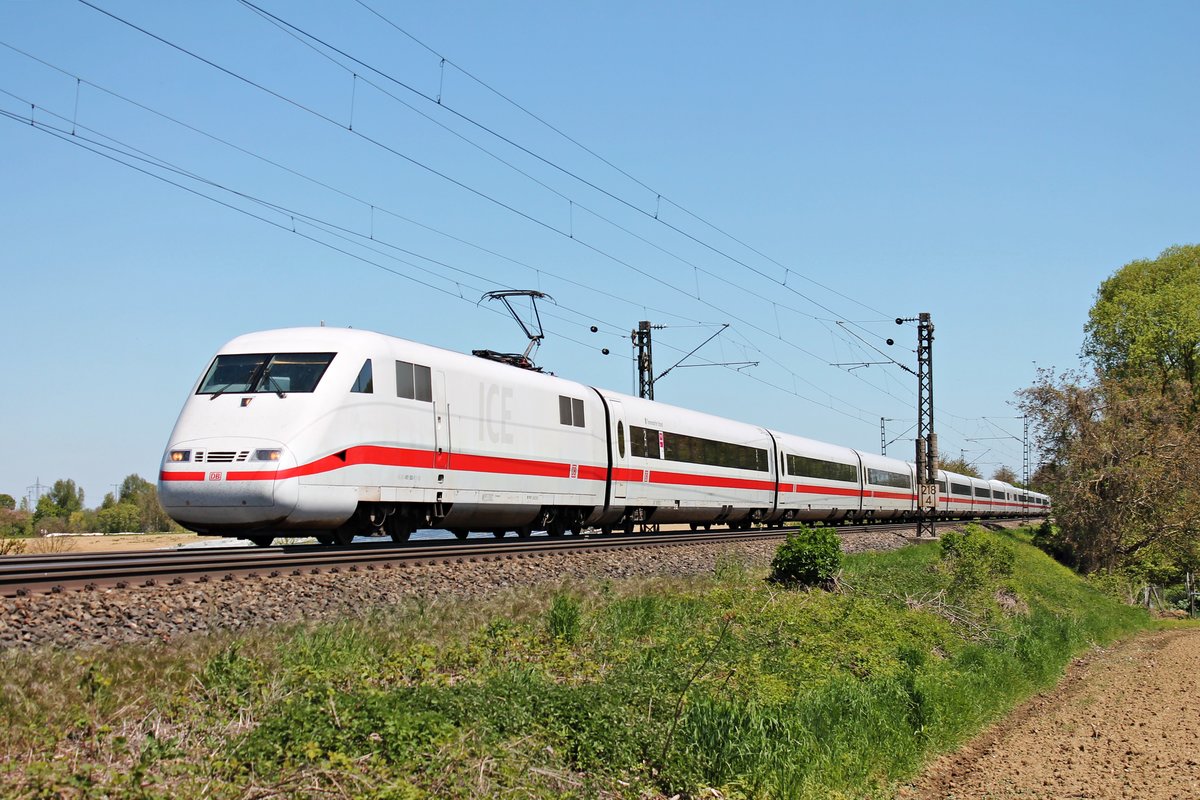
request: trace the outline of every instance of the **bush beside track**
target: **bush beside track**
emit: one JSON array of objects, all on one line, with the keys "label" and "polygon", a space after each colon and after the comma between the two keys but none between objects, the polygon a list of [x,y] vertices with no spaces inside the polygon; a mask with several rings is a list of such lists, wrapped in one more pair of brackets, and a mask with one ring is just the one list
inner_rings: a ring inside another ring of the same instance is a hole
[{"label": "bush beside track", "polygon": [[184,638],[167,647],[126,646],[96,653],[8,653],[0,698],[4,795],[141,797],[212,796],[479,797],[512,793],[537,797],[700,795],[712,787],[723,797],[812,797],[885,795],[930,755],[952,747],[1031,692],[1051,684],[1077,652],[1151,625],[1148,617],[1105,596],[1031,546],[1027,532],[990,533],[973,526],[968,534],[891,552],[847,556],[836,592],[786,588],[766,580],[766,570],[726,555],[710,577],[578,582],[491,600],[410,601],[351,622],[261,629],[253,634]]}]

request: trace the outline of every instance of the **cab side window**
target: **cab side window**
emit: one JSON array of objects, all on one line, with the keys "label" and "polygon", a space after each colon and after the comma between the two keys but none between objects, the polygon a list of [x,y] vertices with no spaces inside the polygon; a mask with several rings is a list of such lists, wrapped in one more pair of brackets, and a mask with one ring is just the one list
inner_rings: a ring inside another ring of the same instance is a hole
[{"label": "cab side window", "polygon": [[397,397],[427,402],[432,402],[432,395],[431,372],[429,367],[402,361],[396,361]]},{"label": "cab side window", "polygon": [[373,382],[372,363],[371,359],[367,359],[364,363],[351,389],[351,393],[373,393]]}]

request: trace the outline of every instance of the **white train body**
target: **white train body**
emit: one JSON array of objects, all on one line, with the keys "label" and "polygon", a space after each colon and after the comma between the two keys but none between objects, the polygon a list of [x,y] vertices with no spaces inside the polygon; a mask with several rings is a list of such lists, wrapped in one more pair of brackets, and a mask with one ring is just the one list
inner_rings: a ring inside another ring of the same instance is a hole
[{"label": "white train body", "polygon": [[[577,530],[584,525],[631,528],[637,523],[748,524],[789,519],[826,520],[904,517],[915,513],[915,468],[905,462],[587,386],[560,378],[366,331],[301,327],[247,334],[223,346],[186,401],[166,448],[159,483],[161,504],[178,523],[203,534],[243,536],[262,543],[278,532],[312,532],[326,540],[348,541],[355,534],[388,533],[400,541],[418,527],[492,531]],[[944,516],[1017,516],[1046,514],[1049,498],[997,483],[941,472]]]}]

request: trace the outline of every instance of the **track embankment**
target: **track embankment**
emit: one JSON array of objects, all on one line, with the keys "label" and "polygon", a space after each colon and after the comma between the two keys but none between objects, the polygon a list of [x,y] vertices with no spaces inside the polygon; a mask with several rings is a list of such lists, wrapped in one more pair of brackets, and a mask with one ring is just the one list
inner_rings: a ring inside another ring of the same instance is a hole
[{"label": "track embankment", "polygon": [[1200,626],[1144,634],[1076,659],[1059,686],[1035,697],[959,751],[934,761],[918,781],[898,794],[904,800],[980,800],[1089,798],[1095,800],[1134,798],[1144,800],[1200,798]]}]

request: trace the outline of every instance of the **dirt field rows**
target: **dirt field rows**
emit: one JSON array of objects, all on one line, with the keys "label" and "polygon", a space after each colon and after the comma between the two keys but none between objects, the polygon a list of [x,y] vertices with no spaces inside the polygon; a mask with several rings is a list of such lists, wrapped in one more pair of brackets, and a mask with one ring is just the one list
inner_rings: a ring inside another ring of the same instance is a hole
[{"label": "dirt field rows", "polygon": [[1192,627],[1148,634],[1094,653],[1075,663],[1062,683],[1052,691],[1036,697],[960,751],[936,761],[915,784],[899,794],[905,800],[961,800],[1015,798],[1096,798],[1135,798],[1139,800],[1200,798],[1200,628]]}]

